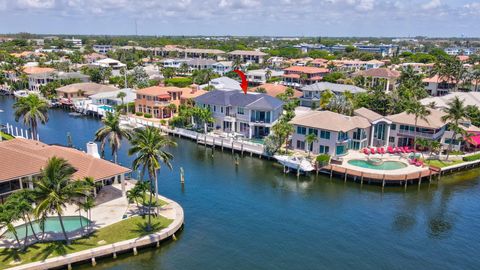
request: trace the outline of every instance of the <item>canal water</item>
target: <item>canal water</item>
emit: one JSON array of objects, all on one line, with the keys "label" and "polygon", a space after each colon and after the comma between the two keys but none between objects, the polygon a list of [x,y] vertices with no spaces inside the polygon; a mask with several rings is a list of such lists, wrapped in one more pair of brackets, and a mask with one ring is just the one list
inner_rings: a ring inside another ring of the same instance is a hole
[{"label": "canal water", "polygon": [[[480,269],[480,229],[480,173],[476,170],[443,177],[440,183],[424,184],[419,188],[413,184],[406,192],[401,188],[388,188],[382,193],[380,187],[333,180],[323,176],[298,177],[291,175],[283,175],[281,167],[272,162],[246,156],[240,159],[240,164],[236,167],[231,153],[211,150],[187,140],[177,138],[178,147],[169,150],[175,155],[173,171],[162,168],[159,178],[159,187],[162,194],[180,203],[185,211],[185,228],[176,241],[168,242],[158,249],[142,250],[138,256],[122,256],[115,260],[104,260],[97,265],[96,269],[282,269]],[[66,134],[70,131],[75,146],[83,149],[102,123],[92,118],[75,118],[60,110],[51,110],[48,124],[39,128],[40,138],[47,143],[67,144]],[[0,123],[14,122],[11,106],[14,99],[0,96]],[[127,156],[128,143],[124,143],[121,149],[120,160],[123,165],[130,166],[133,157]],[[184,167],[186,179],[184,188],[180,186],[179,167]],[[86,264],[82,269],[90,268]]]}]

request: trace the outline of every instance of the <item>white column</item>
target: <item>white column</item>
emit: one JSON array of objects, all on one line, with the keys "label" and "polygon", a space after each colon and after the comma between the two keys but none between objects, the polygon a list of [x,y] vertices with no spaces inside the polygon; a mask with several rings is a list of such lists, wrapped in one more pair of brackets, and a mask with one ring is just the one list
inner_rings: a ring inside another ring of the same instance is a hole
[{"label": "white column", "polygon": [[371,133],[370,136],[371,134],[370,141],[370,147],[373,147],[374,136],[375,130],[375,124],[372,125]]},{"label": "white column", "polygon": [[33,180],[32,176],[28,176],[28,181],[29,189],[33,190],[34,189]]},{"label": "white column", "polygon": [[120,177],[120,181],[122,193],[122,197],[124,197],[126,194],[125,178],[125,176],[126,175],[122,174],[118,177]]},{"label": "white column", "polygon": [[390,124],[387,123],[387,131],[385,145],[387,148],[389,145],[390,129]]},{"label": "white column", "polygon": [[253,126],[251,125],[249,125],[249,137],[247,138],[251,139],[252,137],[252,130]]}]

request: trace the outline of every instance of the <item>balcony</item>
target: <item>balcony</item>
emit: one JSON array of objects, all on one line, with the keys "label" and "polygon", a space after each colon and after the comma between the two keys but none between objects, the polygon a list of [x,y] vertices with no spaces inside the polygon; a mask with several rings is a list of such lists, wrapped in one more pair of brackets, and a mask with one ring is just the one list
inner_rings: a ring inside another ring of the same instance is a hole
[{"label": "balcony", "polygon": [[435,140],[442,136],[443,132],[438,132],[434,134],[428,133],[417,132],[413,131],[405,130],[400,130],[396,133],[399,135],[407,136],[412,137],[423,138],[428,139]]}]

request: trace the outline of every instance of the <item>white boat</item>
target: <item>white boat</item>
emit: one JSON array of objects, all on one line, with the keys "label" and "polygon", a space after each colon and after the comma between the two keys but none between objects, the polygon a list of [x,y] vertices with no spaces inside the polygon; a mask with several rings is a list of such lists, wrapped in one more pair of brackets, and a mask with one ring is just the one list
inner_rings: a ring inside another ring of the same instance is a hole
[{"label": "white boat", "polygon": [[18,91],[14,91],[13,93],[16,98],[26,97],[31,94],[39,95],[39,92],[35,91],[23,90],[16,90]]},{"label": "white boat", "polygon": [[290,169],[303,171],[304,172],[309,172],[314,170],[315,169],[311,163],[306,159],[302,157],[295,156],[279,155],[274,155],[274,158],[281,164],[286,167]]}]

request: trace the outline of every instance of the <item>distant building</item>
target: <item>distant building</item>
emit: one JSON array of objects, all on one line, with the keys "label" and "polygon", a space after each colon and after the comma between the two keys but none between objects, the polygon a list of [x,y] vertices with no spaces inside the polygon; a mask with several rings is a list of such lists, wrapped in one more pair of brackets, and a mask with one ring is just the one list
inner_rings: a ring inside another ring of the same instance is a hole
[{"label": "distant building", "polygon": [[264,62],[264,57],[268,55],[267,54],[260,51],[250,51],[240,50],[237,50],[227,53],[229,60],[232,60],[239,59],[244,63],[251,63],[260,64]]},{"label": "distant building", "polygon": [[291,67],[284,69],[284,74],[282,75],[283,79],[283,84],[289,86],[298,88],[307,85],[313,84],[322,80],[324,75],[328,74],[330,72],[327,68],[322,68],[299,66],[291,66]]},{"label": "distant building", "polygon": [[386,68],[374,68],[366,70],[357,72],[353,74],[354,77],[361,76],[366,77],[366,84],[371,87],[375,87],[384,83],[385,91],[388,92],[395,89],[397,85],[397,81],[400,77],[401,73],[399,71],[393,70]]},{"label": "distant building", "polygon": [[233,62],[231,61],[222,61],[212,64],[212,69],[218,74],[222,76],[229,72],[233,70]]},{"label": "distant building", "polygon": [[318,108],[320,101],[322,92],[329,90],[330,91],[337,95],[340,95],[347,91],[353,94],[368,92],[365,89],[352,85],[339,84],[327,82],[320,82],[305,86],[301,88],[302,94],[300,98],[300,105],[307,107],[314,107]]},{"label": "distant building", "polygon": [[[380,54],[382,57],[391,56],[397,51],[398,47],[397,45],[387,44],[380,44],[378,45],[374,44],[370,44],[356,43],[352,45],[357,51],[366,52],[377,54]],[[327,51],[331,53],[338,52],[344,52],[349,45],[338,44],[331,46],[327,46],[320,44],[310,44],[302,43],[293,47],[298,48],[304,53],[315,50],[323,50]]]},{"label": "distant building", "polygon": [[112,45],[105,45],[95,44],[97,45],[93,45],[93,50],[98,53],[105,54],[110,51],[114,49],[113,48]]},{"label": "distant building", "polygon": [[65,42],[70,43],[74,46],[72,47],[78,48],[82,47],[83,43],[82,45],[82,40],[80,39],[76,39],[73,37],[70,39],[64,39]]},{"label": "distant building", "polygon": [[283,75],[283,71],[279,71],[264,69],[260,69],[258,70],[248,70],[246,73],[247,80],[249,84],[253,85],[257,85],[266,83],[269,79],[276,77],[280,77]]},{"label": "distant building", "polygon": [[444,51],[449,55],[454,55],[454,56],[458,55],[462,55],[469,56],[477,53],[478,49],[476,48],[457,47],[449,47],[444,49]]}]

